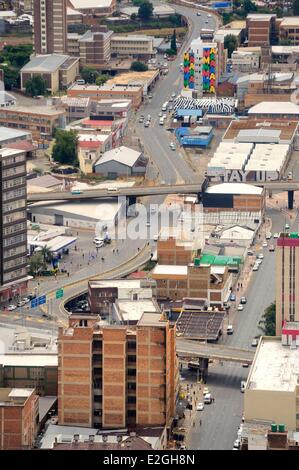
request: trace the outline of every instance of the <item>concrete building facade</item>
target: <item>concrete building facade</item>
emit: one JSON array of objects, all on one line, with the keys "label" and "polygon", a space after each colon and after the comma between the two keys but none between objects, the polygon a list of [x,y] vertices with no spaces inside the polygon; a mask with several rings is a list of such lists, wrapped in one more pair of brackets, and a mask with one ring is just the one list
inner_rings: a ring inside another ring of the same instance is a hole
[{"label": "concrete building facade", "polygon": [[110,325],[100,325],[98,315],[71,315],[68,329],[59,331],[59,373],[58,394],[59,424],[104,428],[118,428],[142,426],[170,425],[175,412],[175,405],[177,389],[177,361],[175,351],[175,328],[162,318],[161,313],[144,313],[136,326]]},{"label": "concrete building facade", "polygon": [[0,221],[0,300],[7,300],[14,294],[18,292],[21,294],[26,291],[27,283],[27,219],[26,206],[27,202],[26,189],[26,153],[20,150],[8,149],[2,149],[0,153],[0,177],[2,190],[0,197],[1,223]]},{"label": "concrete building facade", "polygon": [[63,54],[67,52],[67,6],[68,0],[34,0],[33,5],[34,29],[33,33],[34,39],[34,50],[35,54]]}]

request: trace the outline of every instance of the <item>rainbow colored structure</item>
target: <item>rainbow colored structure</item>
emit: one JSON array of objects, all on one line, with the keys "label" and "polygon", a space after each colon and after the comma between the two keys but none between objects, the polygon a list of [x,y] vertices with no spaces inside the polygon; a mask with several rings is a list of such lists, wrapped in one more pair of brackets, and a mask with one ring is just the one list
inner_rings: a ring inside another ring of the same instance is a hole
[{"label": "rainbow colored structure", "polygon": [[184,68],[184,88],[193,89],[195,88],[195,62],[194,53],[192,52],[185,52],[184,57],[184,64],[183,62]]},{"label": "rainbow colored structure", "polygon": [[210,93],[215,93],[216,81],[216,49],[213,47],[203,47],[202,72],[202,81],[203,87],[202,85],[203,92]]}]

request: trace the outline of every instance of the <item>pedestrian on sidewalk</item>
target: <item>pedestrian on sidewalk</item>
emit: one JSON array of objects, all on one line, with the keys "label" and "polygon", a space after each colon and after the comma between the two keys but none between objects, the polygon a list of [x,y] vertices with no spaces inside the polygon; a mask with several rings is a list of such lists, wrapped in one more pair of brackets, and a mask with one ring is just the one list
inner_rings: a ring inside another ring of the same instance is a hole
[{"label": "pedestrian on sidewalk", "polygon": [[202,424],[201,418],[199,424],[200,422],[200,427]]}]

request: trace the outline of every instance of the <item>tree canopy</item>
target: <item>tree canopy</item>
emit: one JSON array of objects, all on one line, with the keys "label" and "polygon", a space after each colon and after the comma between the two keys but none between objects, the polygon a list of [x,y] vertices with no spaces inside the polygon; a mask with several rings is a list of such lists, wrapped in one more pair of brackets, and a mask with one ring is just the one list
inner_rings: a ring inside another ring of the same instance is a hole
[{"label": "tree canopy", "polygon": [[62,164],[67,164],[75,166],[79,165],[78,164],[77,151],[77,133],[74,131],[57,130],[55,136],[55,143],[53,147],[52,158],[53,156],[54,161],[58,162]]},{"label": "tree canopy", "polygon": [[265,336],[275,336],[276,332],[276,307],[275,303],[273,303],[268,307],[267,307],[263,315],[262,314],[262,318],[259,322],[259,327]]},{"label": "tree canopy", "polygon": [[25,88],[26,94],[32,97],[35,96],[43,95],[46,93],[47,89],[47,84],[45,79],[40,75],[36,75],[29,79],[25,82]]},{"label": "tree canopy", "polygon": [[148,66],[142,62],[138,61],[134,61],[133,63],[132,61],[131,68],[129,68],[133,71],[140,72],[146,71],[148,70]]},{"label": "tree canopy", "polygon": [[96,79],[96,82],[95,82],[97,86],[101,86],[102,85],[110,78],[108,74],[99,74]]},{"label": "tree canopy", "polygon": [[92,84],[96,83],[96,80],[100,74],[99,73],[97,70],[91,67],[83,67],[80,72],[82,79],[84,79],[86,83],[88,83]]},{"label": "tree canopy", "polygon": [[293,3],[293,13],[295,16],[299,15],[299,0],[294,0]]},{"label": "tree canopy", "polygon": [[238,45],[237,37],[231,34],[230,34],[226,36],[225,35],[224,44],[224,48],[228,50],[228,57],[230,58],[232,54],[233,51],[237,49]]},{"label": "tree canopy", "polygon": [[148,20],[152,17],[153,13],[153,4],[147,1],[144,2],[140,4],[142,5],[139,6],[138,13],[139,18],[143,19],[144,20]]}]

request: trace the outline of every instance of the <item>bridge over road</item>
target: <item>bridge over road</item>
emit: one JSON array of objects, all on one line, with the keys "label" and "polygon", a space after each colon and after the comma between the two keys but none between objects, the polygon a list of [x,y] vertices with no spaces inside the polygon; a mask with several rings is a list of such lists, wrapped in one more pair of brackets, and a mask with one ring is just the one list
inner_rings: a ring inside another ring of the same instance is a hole
[{"label": "bridge over road", "polygon": [[176,342],[177,346],[176,349],[177,353],[180,358],[199,358],[201,359],[206,358],[223,361],[234,362],[245,364],[252,364],[254,356],[254,351],[245,349],[231,347],[224,345],[213,344],[209,343],[207,344],[196,341],[187,340],[177,337]]}]

